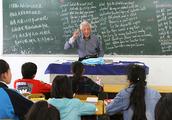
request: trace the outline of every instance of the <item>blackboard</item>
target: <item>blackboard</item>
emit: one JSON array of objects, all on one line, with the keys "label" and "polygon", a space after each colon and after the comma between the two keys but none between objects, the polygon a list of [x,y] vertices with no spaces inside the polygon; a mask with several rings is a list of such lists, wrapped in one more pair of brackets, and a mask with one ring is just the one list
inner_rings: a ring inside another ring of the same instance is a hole
[{"label": "blackboard", "polygon": [[92,25],[92,32],[98,36],[102,42],[104,48],[105,54],[134,55],[172,55],[172,0],[3,0],[3,54],[76,54],[76,50],[66,52],[63,48],[65,42],[71,37],[72,33],[75,29],[79,28],[79,24],[84,20],[88,20]]}]

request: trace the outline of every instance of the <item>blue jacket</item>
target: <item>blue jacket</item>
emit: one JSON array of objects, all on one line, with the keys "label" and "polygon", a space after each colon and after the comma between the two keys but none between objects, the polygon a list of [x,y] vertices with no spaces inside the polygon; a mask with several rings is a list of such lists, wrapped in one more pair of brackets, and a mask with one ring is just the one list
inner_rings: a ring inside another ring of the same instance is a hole
[{"label": "blue jacket", "polygon": [[[110,104],[106,106],[106,110],[107,114],[112,115],[116,113],[121,112],[123,113],[123,119],[126,120],[132,120],[132,118],[133,112],[131,108],[127,109],[129,105],[130,94],[132,91],[134,86],[132,84],[131,86],[119,92]],[[155,120],[154,115],[154,111],[156,104],[160,98],[161,97],[160,93],[159,93],[156,91],[152,89],[150,89],[146,87],[145,92],[145,98],[146,110],[146,114],[147,120]]]},{"label": "blue jacket", "polygon": [[33,103],[33,102],[30,101],[25,98],[21,95],[15,91],[11,89],[8,88],[4,83],[0,82],[0,119],[11,119],[15,120],[24,119],[24,116],[27,112]]},{"label": "blue jacket", "polygon": [[94,104],[81,102],[80,100],[75,98],[71,99],[65,98],[58,99],[54,98],[52,98],[48,100],[48,103],[56,107],[60,112],[60,116],[61,120],[81,120],[81,115],[88,115],[95,114],[96,108],[96,106]]}]

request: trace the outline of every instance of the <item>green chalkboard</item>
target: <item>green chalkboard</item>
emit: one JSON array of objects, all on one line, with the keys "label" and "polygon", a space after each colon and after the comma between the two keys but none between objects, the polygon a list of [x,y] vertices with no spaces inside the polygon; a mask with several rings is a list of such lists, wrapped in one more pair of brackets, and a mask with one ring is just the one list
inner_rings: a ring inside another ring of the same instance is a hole
[{"label": "green chalkboard", "polygon": [[66,51],[63,49],[65,41],[67,41],[71,36],[73,31],[79,28],[79,24],[84,20],[88,20],[92,25],[92,32],[98,36],[102,42],[104,48],[105,54],[134,55],[172,55],[172,0],[3,0],[3,54],[76,54],[76,50]]}]

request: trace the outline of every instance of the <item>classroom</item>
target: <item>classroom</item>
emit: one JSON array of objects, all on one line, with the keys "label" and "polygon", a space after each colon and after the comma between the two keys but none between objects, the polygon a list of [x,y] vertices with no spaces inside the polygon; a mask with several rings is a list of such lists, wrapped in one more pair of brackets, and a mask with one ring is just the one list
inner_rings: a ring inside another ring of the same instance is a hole
[{"label": "classroom", "polygon": [[[35,62],[38,66],[38,73],[36,77],[44,81],[48,82],[49,80],[49,76],[44,74],[44,73],[46,69],[49,64],[58,60],[64,59],[67,60],[77,60],[78,58],[77,54],[57,54],[59,53],[53,54],[30,54],[24,55],[26,54],[3,54],[3,18],[2,16],[0,19],[0,26],[1,30],[0,35],[0,40],[1,44],[0,49],[1,50],[0,53],[1,58],[2,58],[8,61],[11,66],[12,72],[13,72],[13,76],[12,80],[14,80],[18,78],[20,78],[20,68],[23,63],[29,61]],[[163,85],[172,85],[172,77],[170,73],[171,73],[172,65],[171,61],[172,59],[171,55],[120,55],[116,54],[112,55],[105,54],[104,58],[107,59],[112,59],[115,61],[139,61],[145,63],[149,68],[150,69],[149,72],[148,79],[147,77],[148,84]],[[2,1],[0,7],[1,11],[0,13],[3,17],[3,8]]]},{"label": "classroom", "polygon": [[[156,31],[153,29],[158,29],[154,25],[154,17],[150,17],[152,13],[149,14],[144,17],[144,13],[148,3],[145,2],[142,7],[137,7],[141,4],[135,5],[135,9],[140,11],[140,15],[136,16],[134,12],[130,17],[133,18],[131,21],[139,17],[147,20],[149,26],[153,25],[155,28],[144,27],[146,23],[141,24],[144,21],[135,20],[135,27],[138,27],[139,23],[143,28],[132,28],[135,29],[139,29],[139,33],[144,33],[140,37],[140,44],[127,44],[130,48],[139,47],[135,49],[129,49],[127,46],[125,51],[123,47],[119,42],[123,32],[127,30],[119,29],[117,30],[121,33],[117,35],[110,36],[111,32],[116,32],[115,28],[118,24],[113,21],[113,19],[118,19],[119,16],[116,14],[112,15],[113,11],[117,11],[117,9],[112,9],[115,2],[107,3],[106,4],[111,11],[107,14],[106,13],[107,7],[104,7],[105,1],[99,4],[101,15],[93,17],[95,13],[97,13],[95,4],[99,1],[95,0],[95,2],[84,3],[80,3],[76,2],[64,4],[67,0],[60,0],[60,2],[53,5],[51,10],[48,6],[55,2],[55,0],[50,0],[50,2],[42,4],[36,4],[30,7],[33,9],[36,9],[34,14],[39,14],[45,11],[44,16],[40,16],[35,19],[31,19],[25,22],[35,23],[38,21],[42,22],[47,21],[53,24],[41,24],[41,26],[36,26],[28,27],[27,30],[35,27],[35,29],[40,27],[44,29],[44,31],[40,31],[39,35],[50,35],[47,37],[40,37],[37,41],[46,41],[37,51],[37,46],[31,46],[30,44],[28,45],[34,48],[29,49],[24,49],[27,48],[27,43],[33,43],[37,40],[33,39],[29,39],[28,41],[17,40],[13,43],[8,44],[5,40],[12,39],[8,36],[15,38],[17,38],[15,35],[19,36],[19,34],[13,34],[13,36],[9,33],[8,25],[10,26],[9,22],[2,20],[12,19],[14,17],[16,17],[15,14],[11,14],[11,18],[3,10],[3,2],[7,0],[0,0],[0,53],[0,58],[6,60],[9,64],[11,68],[12,76],[12,81],[8,87],[13,88],[13,83],[15,79],[21,78],[21,65],[26,62],[32,62],[38,65],[38,70],[35,78],[43,81],[49,83],[50,81],[50,75],[45,73],[46,68],[47,70],[48,65],[57,61],[78,61],[78,56],[76,52],[64,52],[63,47],[66,39],[70,37],[71,33],[71,29],[76,29],[79,25],[78,19],[82,19],[85,17],[84,15],[79,18],[75,18],[75,15],[79,14],[83,14],[83,11],[88,11],[84,13],[87,14],[89,19],[93,18],[92,22],[93,26],[93,33],[100,32],[100,38],[104,39],[104,45],[106,50],[103,59],[112,60],[115,62],[124,61],[136,61],[144,63],[145,65],[149,67],[149,73],[147,76],[147,81],[148,85],[159,86],[172,86],[172,77],[171,73],[172,69],[172,33],[169,32],[168,39],[168,46],[165,46],[166,43],[160,43],[164,45],[160,49],[157,42],[158,40],[156,32],[161,32],[160,29]],[[166,31],[170,31],[172,27],[172,15],[170,12],[172,13],[172,2],[169,0],[165,0],[171,4],[165,7],[166,4],[158,4],[157,7],[159,8],[163,7],[161,13],[166,7],[170,11],[169,14],[169,19],[163,23],[164,24],[168,23],[169,27]],[[52,12],[48,17],[48,13],[44,9],[51,11],[60,9],[56,7],[55,9],[56,5],[65,4],[61,6],[62,12],[61,16],[64,22],[63,22],[57,17],[52,17],[54,13]],[[74,25],[68,26],[66,25],[69,19],[66,18],[70,16],[65,14],[70,10],[64,7],[71,7],[71,19],[70,24]],[[28,34],[20,34],[20,38],[29,38],[29,36],[36,36],[37,32]],[[157,9],[157,17],[159,21],[158,27],[161,27],[162,24],[160,23],[163,18],[161,19],[159,17],[161,17],[159,12]],[[109,23],[107,27],[106,19],[104,19],[109,14],[111,16],[107,17],[111,20],[110,25]],[[20,31],[24,28],[20,27],[19,28],[15,27],[17,28],[12,29],[11,28],[12,32]],[[79,13],[75,12],[82,7],[84,9]],[[109,41],[108,37],[112,37],[114,41],[110,42]],[[163,34],[159,41],[163,42],[164,38]],[[58,38],[63,41],[59,41],[54,42],[53,40]],[[115,42],[115,36],[118,36],[118,40],[119,41]],[[114,30],[109,31],[105,31],[106,28]],[[112,43],[117,46],[116,48],[111,46]],[[20,47],[20,44],[24,45],[21,49],[16,47]],[[100,16],[101,19],[98,24],[97,22]],[[10,8],[14,7],[16,6],[11,4]],[[116,24],[112,28],[110,27],[112,24]],[[132,42],[138,42],[134,38]],[[135,3],[128,2],[129,5]],[[38,9],[43,9],[43,11],[39,11]],[[124,19],[126,17],[124,13],[123,15]],[[42,7],[47,4],[46,8]],[[124,27],[129,25],[123,24]],[[11,46],[16,43],[15,47]],[[122,5],[123,2],[117,4]],[[83,7],[86,3],[87,7]],[[148,38],[148,42],[145,42],[147,38]],[[49,44],[50,48],[46,48]],[[21,20],[17,23],[20,24]],[[38,2],[41,0],[35,0]],[[54,26],[53,23],[57,23]],[[62,34],[62,28],[64,31]],[[50,42],[50,44],[46,43],[46,42]],[[13,22],[11,26],[15,23]],[[54,27],[59,27],[59,29]],[[144,32],[147,30],[149,32]],[[126,39],[130,38],[125,37]],[[43,0],[44,2],[47,0]],[[121,9],[125,9],[125,7]],[[138,37],[137,35],[134,37]],[[150,39],[153,38],[154,40]]]}]

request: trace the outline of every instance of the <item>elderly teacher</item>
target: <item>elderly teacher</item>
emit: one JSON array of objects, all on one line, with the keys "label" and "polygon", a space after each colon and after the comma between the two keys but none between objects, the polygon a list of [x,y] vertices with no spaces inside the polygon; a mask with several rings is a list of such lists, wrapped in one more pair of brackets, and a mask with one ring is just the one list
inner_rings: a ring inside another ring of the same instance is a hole
[{"label": "elderly teacher", "polygon": [[83,21],[80,25],[80,30],[77,30],[73,32],[73,36],[67,41],[66,42],[64,46],[64,49],[67,50],[71,48],[77,48],[77,50],[79,57],[79,61],[81,61],[85,59],[92,58],[102,57],[104,56],[104,52],[102,47],[102,43],[98,38],[98,37],[92,34],[91,33],[91,24],[89,22],[85,21]]}]

